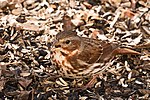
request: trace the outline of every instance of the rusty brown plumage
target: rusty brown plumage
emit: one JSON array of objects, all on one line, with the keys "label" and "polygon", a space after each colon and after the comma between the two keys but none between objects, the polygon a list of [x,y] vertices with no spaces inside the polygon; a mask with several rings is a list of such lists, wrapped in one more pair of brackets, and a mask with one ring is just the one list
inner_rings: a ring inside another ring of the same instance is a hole
[{"label": "rusty brown plumage", "polygon": [[56,64],[56,66],[60,69],[59,72],[68,77],[72,77],[76,78],[78,76],[87,76],[96,74],[99,72],[103,71],[108,66],[104,65],[111,60],[115,55],[120,54],[141,54],[133,50],[125,48],[120,48],[120,45],[117,43],[109,42],[96,39],[78,36],[76,32],[72,31],[75,27],[68,16],[64,16],[63,20],[64,26],[63,25],[64,31],[57,34],[51,49],[52,55],[51,53],[51,58],[52,62]]},{"label": "rusty brown plumage", "polygon": [[[120,48],[118,43],[111,43],[107,41],[103,41],[95,39],[83,37],[78,36],[76,33],[77,32],[69,31],[64,31],[62,32],[57,34],[55,42],[54,42],[51,50],[52,52],[52,61],[55,62],[60,69],[63,74],[67,76],[71,76],[75,77],[78,76],[82,76],[91,75],[96,73],[100,71],[104,68],[105,68],[105,63],[109,61],[116,55],[119,54],[139,54],[139,53],[130,49],[124,48]],[[99,65],[96,65],[97,64]]]}]

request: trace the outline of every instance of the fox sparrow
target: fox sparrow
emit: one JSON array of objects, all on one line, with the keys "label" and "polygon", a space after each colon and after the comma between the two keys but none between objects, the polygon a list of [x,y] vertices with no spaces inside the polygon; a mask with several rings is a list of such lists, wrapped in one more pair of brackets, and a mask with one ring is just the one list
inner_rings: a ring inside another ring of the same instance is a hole
[{"label": "fox sparrow", "polygon": [[52,46],[51,51],[52,52],[51,57],[52,62],[56,64],[61,72],[59,72],[65,75],[65,76],[70,77],[76,78],[78,77],[89,76],[94,75],[106,69],[107,67],[107,62],[111,61],[112,58],[117,54],[141,54],[133,50],[125,48],[120,48],[119,44],[117,43],[111,43],[107,41],[103,41],[96,39],[78,36],[75,31],[73,31],[75,28],[74,24],[71,22],[71,18],[69,16],[65,15],[62,20],[64,25],[63,28],[66,31],[61,32],[56,35],[56,38]]},{"label": "fox sparrow", "polygon": [[56,35],[56,39],[53,44],[51,51],[52,51],[52,62],[54,62],[60,69],[61,73],[62,73],[66,76],[70,77],[85,76],[96,74],[96,73],[101,71],[102,70],[106,67],[105,64],[107,62],[117,54],[121,53],[122,54],[130,53],[133,54],[139,54],[139,53],[130,49],[120,49],[118,44],[116,43],[111,43],[107,41],[103,41],[95,39],[85,37],[81,37],[76,34],[76,32],[70,31],[65,31],[61,32]]}]

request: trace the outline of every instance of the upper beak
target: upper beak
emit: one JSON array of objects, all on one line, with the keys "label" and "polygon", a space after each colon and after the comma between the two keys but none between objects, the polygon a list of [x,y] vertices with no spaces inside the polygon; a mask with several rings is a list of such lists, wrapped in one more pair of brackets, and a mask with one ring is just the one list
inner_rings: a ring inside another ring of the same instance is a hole
[{"label": "upper beak", "polygon": [[58,40],[54,40],[52,43],[52,47],[58,48],[62,46],[61,45]]}]

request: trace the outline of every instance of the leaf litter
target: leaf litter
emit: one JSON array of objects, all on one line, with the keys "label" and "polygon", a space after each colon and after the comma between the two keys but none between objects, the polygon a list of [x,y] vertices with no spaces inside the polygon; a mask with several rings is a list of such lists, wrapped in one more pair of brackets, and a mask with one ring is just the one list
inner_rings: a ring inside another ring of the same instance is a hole
[{"label": "leaf litter", "polygon": [[[121,100],[126,99],[149,99],[150,95],[150,77],[149,73],[150,69],[150,24],[149,26],[150,18],[150,13],[149,9],[150,5],[149,0],[124,0],[126,1],[118,0],[40,0],[42,1],[34,0],[1,0],[0,3],[0,77],[0,98],[5,99],[12,99],[21,100],[21,98],[25,100],[45,100],[68,99],[75,100],[80,99],[84,100],[91,99],[117,99]],[[54,39],[56,34],[64,29],[63,23],[63,15],[67,15],[71,18],[72,26],[69,26],[70,29],[75,29],[78,35],[85,37],[95,38],[103,40],[115,41],[120,42],[122,47],[129,47],[141,53],[141,55],[119,55],[115,57],[111,65],[104,74],[97,78],[97,81],[93,87],[84,90],[79,89],[86,84],[90,78],[76,79],[71,79],[60,75],[57,71],[57,67],[50,62],[50,48]]]}]

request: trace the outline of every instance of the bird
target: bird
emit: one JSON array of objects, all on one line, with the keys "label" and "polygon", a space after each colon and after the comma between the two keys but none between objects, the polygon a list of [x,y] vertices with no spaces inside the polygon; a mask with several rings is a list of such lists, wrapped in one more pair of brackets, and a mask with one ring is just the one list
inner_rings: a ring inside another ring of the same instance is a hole
[{"label": "bird", "polygon": [[64,26],[63,27],[64,31],[59,32],[56,36],[53,42],[50,51],[51,49],[51,60],[52,64],[56,66],[58,68],[58,72],[63,76],[65,76],[69,78],[79,78],[95,76],[85,87],[91,87],[91,85],[97,76],[98,75],[107,69],[108,66],[109,68],[109,64],[114,57],[119,54],[129,54],[138,55],[142,54],[138,52],[128,48],[121,48],[120,43],[116,42],[111,42],[107,40],[101,40],[93,38],[84,37],[77,35],[77,32],[75,31],[75,27],[71,21],[71,18],[67,16],[64,16],[63,19]]},{"label": "bird", "polygon": [[51,51],[52,53],[51,55],[52,63],[53,61],[60,70],[60,74],[61,72],[64,76],[73,77],[77,77],[90,76],[95,74],[101,71],[106,68],[105,64],[113,59],[114,56],[118,54],[140,54],[140,53],[130,49],[126,48],[120,48],[120,45],[117,43],[110,42],[106,40],[101,40],[85,37],[78,36],[76,32],[74,31],[70,31],[64,31],[57,34],[55,39],[52,45]]}]

